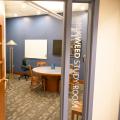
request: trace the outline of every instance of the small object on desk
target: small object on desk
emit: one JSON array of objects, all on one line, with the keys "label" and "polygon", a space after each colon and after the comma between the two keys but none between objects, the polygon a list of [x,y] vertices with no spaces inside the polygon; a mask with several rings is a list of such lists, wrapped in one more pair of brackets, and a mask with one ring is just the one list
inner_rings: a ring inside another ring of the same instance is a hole
[{"label": "small object on desk", "polygon": [[51,69],[55,69],[55,64],[51,64]]}]

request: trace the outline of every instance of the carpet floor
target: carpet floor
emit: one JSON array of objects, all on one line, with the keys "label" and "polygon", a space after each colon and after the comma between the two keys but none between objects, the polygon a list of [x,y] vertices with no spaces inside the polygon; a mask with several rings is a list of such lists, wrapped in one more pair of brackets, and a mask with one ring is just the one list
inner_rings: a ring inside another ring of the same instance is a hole
[{"label": "carpet floor", "polygon": [[[30,87],[30,80],[26,81],[25,79],[18,80],[18,77],[15,77],[17,78],[13,80],[9,80],[9,82],[7,92],[7,102],[6,118],[7,116],[6,120],[60,120],[60,97],[58,93],[56,93],[46,92],[42,91],[40,87],[34,90],[31,90]],[[69,109],[69,111],[69,120],[70,120],[70,117],[71,113]],[[69,103],[71,103],[71,101],[69,98]]]}]

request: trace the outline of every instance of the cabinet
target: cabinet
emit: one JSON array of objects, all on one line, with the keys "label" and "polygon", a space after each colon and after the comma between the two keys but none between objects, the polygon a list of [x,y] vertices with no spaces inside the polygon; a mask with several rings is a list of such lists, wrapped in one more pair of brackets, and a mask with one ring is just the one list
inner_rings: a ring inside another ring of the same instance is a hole
[{"label": "cabinet", "polygon": [[4,39],[4,24],[3,19],[4,21],[3,17],[0,16],[0,120],[5,120],[5,94],[6,96],[5,89],[5,45],[4,42],[5,44]]}]

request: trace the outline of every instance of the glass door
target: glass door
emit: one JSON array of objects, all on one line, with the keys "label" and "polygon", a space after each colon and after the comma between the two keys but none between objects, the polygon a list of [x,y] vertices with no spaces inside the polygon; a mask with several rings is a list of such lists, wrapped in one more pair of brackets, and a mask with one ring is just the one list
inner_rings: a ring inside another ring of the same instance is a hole
[{"label": "glass door", "polygon": [[[70,51],[70,71],[72,71],[71,75],[70,73],[69,84],[69,94],[68,98],[69,108],[69,120],[80,120],[82,119],[83,109],[84,94],[85,82],[85,74],[86,76],[85,69],[86,54],[87,46],[87,39],[88,21],[88,3],[74,3],[73,1],[72,6],[72,11],[71,34]],[[74,10],[77,9],[77,11]]]},{"label": "glass door", "polygon": [[63,67],[63,71],[61,85],[62,83],[61,98],[61,120],[87,120],[88,112],[88,94],[89,90],[88,86],[89,80],[89,75],[90,71],[89,70],[90,64],[91,44],[91,35],[94,33],[91,33],[92,29],[92,16],[94,12],[93,9],[94,5],[92,0],[74,0],[72,1],[66,1],[65,4],[65,11],[64,18],[65,16],[64,25],[64,34],[63,53],[63,59],[62,63]]},{"label": "glass door", "polygon": [[[64,26],[61,33],[63,33],[62,42],[62,48],[61,65],[60,67],[62,70],[61,74],[57,77],[55,75],[54,79],[55,77],[57,79],[53,80],[53,77],[50,76],[50,74],[47,74],[49,77],[46,78],[50,80],[49,81],[47,80],[46,84],[47,86],[47,90],[50,90],[54,88],[54,90],[58,92],[56,95],[53,95],[52,99],[57,97],[54,102],[51,99],[51,103],[50,102],[51,107],[49,110],[47,105],[46,108],[43,106],[44,110],[43,112],[41,108],[42,114],[43,116],[38,115],[37,117],[41,120],[48,120],[46,119],[53,120],[82,120],[84,113],[83,111],[86,111],[84,104],[86,99],[84,99],[85,94],[86,90],[86,80],[87,76],[86,69],[86,61],[88,46],[89,41],[88,43],[88,20],[90,19],[89,14],[89,4],[91,0],[57,0],[64,2],[64,12],[60,13],[54,13],[49,10],[45,9],[38,4],[37,3],[38,1],[34,2],[33,1],[27,4],[36,9],[42,9],[47,14],[48,12],[50,16],[55,17],[54,20],[55,21],[55,18],[59,18],[60,22],[54,22],[57,24],[56,25],[63,21],[64,25]],[[49,62],[50,70],[53,69],[55,70],[55,67],[58,68],[52,63],[55,62],[56,65],[58,58],[54,61],[52,59],[50,64]],[[35,109],[42,106],[40,102],[39,105],[36,102],[36,107],[34,105],[32,109]],[[51,22],[51,18],[47,17],[46,16],[45,20],[50,23]],[[23,19],[25,24],[25,22],[31,22],[27,19]],[[57,31],[52,32],[52,29],[48,31],[52,33],[56,32]],[[56,109],[51,105],[52,102],[56,108]],[[45,97],[46,93],[41,97]],[[23,117],[27,117],[25,113]],[[45,25],[42,27],[46,29]],[[53,109],[54,113],[50,111]],[[35,113],[33,110],[33,115],[35,115]],[[53,0],[49,0],[50,3]],[[46,31],[42,33],[42,34],[46,33]],[[45,103],[44,99],[42,102]],[[21,24],[19,27],[23,26]],[[48,111],[46,114],[44,112]],[[39,1],[44,1],[45,0],[41,0]],[[37,21],[36,23],[34,22],[36,26]],[[41,14],[39,13],[37,12],[37,14]],[[55,29],[53,25],[54,31]],[[52,44],[53,45],[51,42],[50,45]],[[49,94],[48,97],[50,97]],[[48,53],[50,52],[49,50]],[[57,81],[56,83],[54,82]],[[50,117],[45,117],[48,116]]]}]

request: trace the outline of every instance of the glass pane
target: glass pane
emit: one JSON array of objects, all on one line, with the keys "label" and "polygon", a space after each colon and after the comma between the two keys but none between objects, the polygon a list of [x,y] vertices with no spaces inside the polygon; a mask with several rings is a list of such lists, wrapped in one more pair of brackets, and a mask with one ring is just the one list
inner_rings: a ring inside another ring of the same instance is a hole
[{"label": "glass pane", "polygon": [[[63,14],[64,10],[64,1],[54,1],[48,1],[5,1],[6,15],[6,41],[8,44],[11,39],[15,42],[16,42],[17,46],[11,46],[7,44],[6,49],[6,67],[8,82],[7,92],[6,111],[6,119],[9,120],[60,120],[60,90],[61,72],[62,46],[64,22],[64,18]],[[11,53],[9,47],[14,49]],[[10,70],[14,70],[14,74],[10,71]],[[11,60],[12,59],[15,61],[11,62]],[[1,76],[1,71],[0,72],[0,78]],[[9,76],[12,75],[13,77]],[[0,68],[1,69],[1,63]],[[1,46],[0,49],[1,51]],[[1,55],[0,58],[1,60]]]},{"label": "glass pane", "polygon": [[86,3],[72,3],[72,21],[71,36],[70,53],[70,72],[69,87],[69,120],[81,120],[82,117],[83,101],[85,77],[85,61],[86,55],[87,33],[88,15],[88,4]]}]

